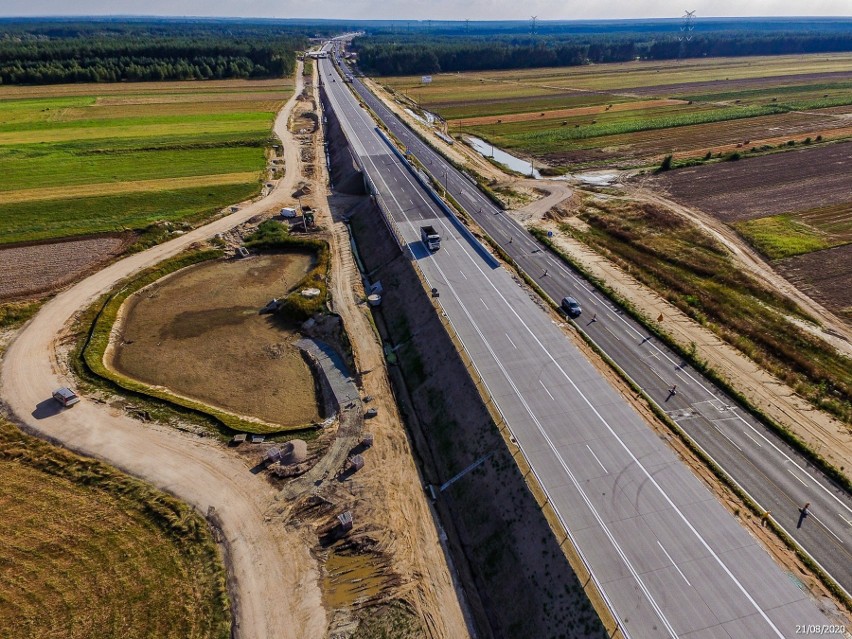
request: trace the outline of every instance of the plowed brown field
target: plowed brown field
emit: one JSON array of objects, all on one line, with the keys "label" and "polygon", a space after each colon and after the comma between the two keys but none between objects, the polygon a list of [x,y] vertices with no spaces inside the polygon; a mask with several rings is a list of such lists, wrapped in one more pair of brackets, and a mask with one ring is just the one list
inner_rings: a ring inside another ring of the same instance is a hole
[{"label": "plowed brown field", "polygon": [[771,155],[678,170],[653,178],[651,182],[669,192],[673,198],[687,205],[698,208],[728,223],[848,202],[852,197],[852,143],[845,142]]},{"label": "plowed brown field", "polygon": [[53,291],[77,279],[82,275],[117,255],[125,248],[127,240],[117,236],[103,236],[69,241],[22,246],[0,249],[0,300],[19,298]]},{"label": "plowed brown field", "polygon": [[789,280],[810,296],[847,320],[852,322],[852,244],[846,245],[780,260],[775,263],[776,268]]}]

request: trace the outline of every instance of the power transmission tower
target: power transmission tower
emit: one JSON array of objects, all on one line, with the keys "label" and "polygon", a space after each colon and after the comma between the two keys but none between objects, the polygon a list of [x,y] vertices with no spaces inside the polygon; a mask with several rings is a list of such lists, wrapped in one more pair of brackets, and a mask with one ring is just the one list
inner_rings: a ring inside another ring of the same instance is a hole
[{"label": "power transmission tower", "polygon": [[537,16],[531,16],[531,34],[535,36],[536,30],[536,26]]},{"label": "power transmission tower", "polygon": [[682,17],[682,20],[679,39],[680,43],[678,58],[683,58],[686,50],[686,43],[691,41],[694,28],[696,10],[686,11]]}]

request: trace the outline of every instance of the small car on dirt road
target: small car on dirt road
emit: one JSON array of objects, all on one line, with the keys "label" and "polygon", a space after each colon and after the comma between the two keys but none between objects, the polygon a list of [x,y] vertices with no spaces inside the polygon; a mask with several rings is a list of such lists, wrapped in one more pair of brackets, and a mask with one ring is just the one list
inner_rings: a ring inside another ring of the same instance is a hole
[{"label": "small car on dirt road", "polygon": [[70,389],[66,387],[62,387],[52,392],[53,399],[66,408],[72,406],[80,401],[80,398]]}]

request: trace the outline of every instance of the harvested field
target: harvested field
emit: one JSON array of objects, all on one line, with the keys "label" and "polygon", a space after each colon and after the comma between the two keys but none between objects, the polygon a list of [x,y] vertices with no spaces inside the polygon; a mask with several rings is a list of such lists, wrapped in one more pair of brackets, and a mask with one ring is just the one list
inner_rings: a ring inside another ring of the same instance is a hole
[{"label": "harvested field", "polygon": [[852,243],[846,245],[776,261],[774,265],[785,277],[810,296],[852,323]]},{"label": "harvested field", "polygon": [[255,417],[286,428],[302,426],[319,420],[319,406],[313,375],[297,349],[290,343],[296,332],[279,324],[275,317],[257,313],[272,297],[283,297],[309,272],[314,260],[312,254],[295,253],[263,255],[243,260],[207,262],[179,272],[135,293],[125,305],[125,317],[116,327],[119,337],[112,364],[122,374],[155,386],[164,386],[174,392],[240,415]]},{"label": "harvested field", "polygon": [[204,520],[187,506],[97,461],[83,458],[26,435],[0,417],[0,573],[0,636],[19,639],[94,639],[121,638],[224,639],[230,636],[223,568]]},{"label": "harvested field", "polygon": [[756,158],[677,170],[649,179],[650,183],[668,191],[675,200],[712,214],[725,222],[730,223],[778,214],[843,204],[850,201],[850,167],[852,163],[852,143],[847,142],[808,148]]},{"label": "harvested field", "polygon": [[533,121],[542,118],[546,120],[556,118],[565,118],[598,114],[608,112],[615,112],[631,110],[639,110],[684,104],[683,100],[660,99],[662,100],[650,100],[635,102],[623,102],[610,105],[599,105],[547,111],[536,113],[518,113],[505,115],[501,117],[493,116],[487,116],[475,118],[464,118],[451,121],[453,125],[464,126],[477,126],[493,124],[500,122],[507,123]]},{"label": "harvested field", "polygon": [[115,95],[124,96],[128,95],[159,96],[166,94],[179,94],[192,95],[260,91],[279,91],[290,94],[293,88],[293,78],[260,80],[238,80],[234,79],[202,81],[184,81],[100,83],[96,84],[86,83],[59,85],[24,85],[4,86],[3,92],[5,96],[12,98],[50,98],[58,96],[68,96]]},{"label": "harvested field", "polygon": [[761,82],[763,78],[773,78],[773,82],[788,81],[798,83],[825,81],[826,76],[839,76],[847,78],[852,64],[852,55],[848,53],[712,58],[659,61],[635,61],[611,64],[589,65],[578,67],[552,68],[488,72],[488,78],[506,80],[552,87],[618,92],[629,94],[641,87],[683,86],[712,86],[716,88],[723,83],[747,83],[751,81]]},{"label": "harvested field", "polygon": [[231,173],[193,177],[170,178],[103,183],[75,186],[49,187],[0,192],[0,204],[40,201],[58,199],[63,197],[74,198],[113,195],[123,193],[143,193],[149,191],[170,191],[187,188],[195,188],[213,186],[251,183],[257,179],[257,172],[247,172],[243,173]]},{"label": "harvested field", "polygon": [[13,247],[0,249],[0,300],[18,298],[40,294],[55,290],[77,279],[81,276],[121,253],[131,239],[132,235],[123,236],[105,236],[60,242]]},{"label": "harvested field", "polygon": [[642,96],[676,95],[699,100],[715,98],[720,94],[728,94],[748,91],[782,89],[780,95],[786,94],[785,88],[806,87],[814,84],[829,85],[852,82],[852,70],[816,73],[804,73],[733,79],[722,78],[706,81],[664,84],[630,87],[624,90]]}]

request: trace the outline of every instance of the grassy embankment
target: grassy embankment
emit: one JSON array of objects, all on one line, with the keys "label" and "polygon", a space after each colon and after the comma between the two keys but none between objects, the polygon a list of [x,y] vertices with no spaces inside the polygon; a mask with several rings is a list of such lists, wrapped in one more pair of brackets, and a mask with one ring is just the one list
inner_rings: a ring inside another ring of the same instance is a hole
[{"label": "grassy embankment", "polygon": [[[430,85],[419,86],[419,78],[401,77],[382,79],[386,85],[417,100],[422,106],[447,118],[451,132],[467,132],[493,142],[497,146],[559,162],[559,154],[604,152],[608,162],[637,157],[648,159],[675,151],[696,151],[743,140],[740,121],[748,120],[756,125],[744,137],[755,139],[785,134],[786,127],[796,127],[795,138],[803,138],[800,120],[809,119],[806,114],[795,115],[795,122],[783,119],[792,111],[820,109],[852,104],[849,77],[804,76],[808,73],[831,73],[848,69],[849,55],[754,58],[745,66],[741,59],[692,60],[675,64],[667,62],[637,62],[566,68],[437,75]],[[811,115],[807,130],[819,131],[830,121]],[[651,106],[650,98],[674,98],[680,103]],[[468,119],[491,116],[493,121],[477,123]],[[512,115],[498,123],[493,116]],[[519,114],[529,114],[528,118],[517,119]]]},{"label": "grassy embankment", "polygon": [[289,87],[283,81],[191,83],[122,84],[119,91],[115,86],[85,85],[13,88],[0,99],[0,158],[4,169],[0,178],[0,244],[133,229],[139,231],[158,221],[195,222],[236,201],[247,199],[259,191],[273,116],[287,96]]},{"label": "grassy embankment", "polygon": [[564,224],[562,230],[580,239],[624,267],[645,284],[656,290],[685,313],[733,345],[819,407],[847,422],[852,421],[852,374],[845,359],[821,341],[790,323],[785,317],[802,314],[793,303],[756,282],[741,270],[722,247],[706,234],[675,215],[653,206],[622,202],[597,202],[587,205],[579,217],[589,225],[589,230],[583,231]]},{"label": "grassy embankment", "polygon": [[[121,283],[91,306],[81,317],[77,354],[73,359],[77,373],[89,382],[106,385],[112,390],[128,393],[145,404],[147,413],[167,420],[176,412],[183,418],[189,418],[215,428],[222,437],[229,437],[238,432],[298,435],[305,440],[317,436],[313,428],[282,429],[280,425],[267,423],[261,420],[250,420],[185,397],[178,396],[160,387],[155,388],[121,374],[104,365],[104,357],[112,329],[122,305],[130,295],[169,274],[189,266],[220,257],[221,251],[214,249],[200,249],[181,254],[146,270],[127,281]],[[327,298],[327,283],[330,260],[328,245],[324,241],[290,237],[279,222],[267,221],[262,224],[257,232],[247,239],[246,245],[254,250],[282,250],[307,249],[317,252],[316,266],[296,285],[296,291],[284,299],[279,313],[285,321],[301,321],[324,309]],[[320,294],[313,298],[304,298],[298,291],[308,286],[320,289]]]},{"label": "grassy embankment", "polygon": [[50,637],[82,638],[141,637],[224,639],[230,636],[230,617],[223,566],[205,521],[186,505],[98,461],[83,458],[25,434],[0,417],[0,540],[0,636],[24,639]]}]

